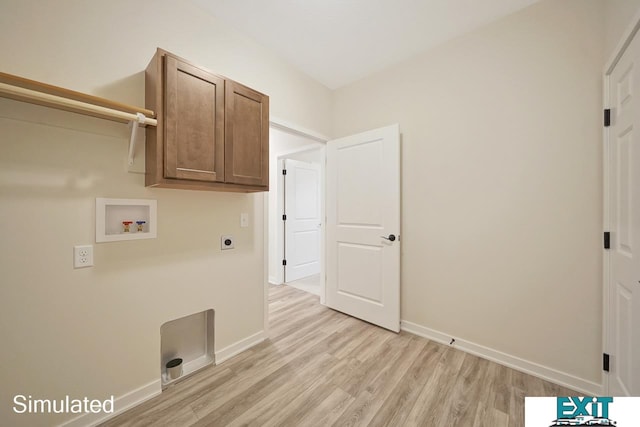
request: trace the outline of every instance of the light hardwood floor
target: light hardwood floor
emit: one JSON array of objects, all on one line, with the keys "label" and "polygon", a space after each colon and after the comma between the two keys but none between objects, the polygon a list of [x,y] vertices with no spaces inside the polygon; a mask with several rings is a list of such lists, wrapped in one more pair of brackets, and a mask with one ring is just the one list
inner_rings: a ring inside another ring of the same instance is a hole
[{"label": "light hardwood floor", "polygon": [[312,276],[289,282],[285,285],[316,295],[320,296],[320,273]]},{"label": "light hardwood floor", "polygon": [[524,426],[524,396],[571,396],[576,392],[408,333],[395,334],[321,306],[317,296],[286,286],[271,286],[269,290],[269,339],[221,364],[204,370],[170,387],[159,396],[107,422],[103,426],[245,426],[463,426]]}]

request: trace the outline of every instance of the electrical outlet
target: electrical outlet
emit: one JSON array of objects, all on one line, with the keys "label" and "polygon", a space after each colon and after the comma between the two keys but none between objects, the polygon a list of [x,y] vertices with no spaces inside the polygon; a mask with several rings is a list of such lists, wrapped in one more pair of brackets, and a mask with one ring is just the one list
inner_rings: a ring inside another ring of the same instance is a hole
[{"label": "electrical outlet", "polygon": [[74,268],[81,268],[90,267],[94,265],[93,254],[93,245],[82,245],[80,246],[74,246]]},{"label": "electrical outlet", "polygon": [[234,240],[233,236],[228,235],[226,236],[221,236],[221,249],[223,250],[234,249]]}]

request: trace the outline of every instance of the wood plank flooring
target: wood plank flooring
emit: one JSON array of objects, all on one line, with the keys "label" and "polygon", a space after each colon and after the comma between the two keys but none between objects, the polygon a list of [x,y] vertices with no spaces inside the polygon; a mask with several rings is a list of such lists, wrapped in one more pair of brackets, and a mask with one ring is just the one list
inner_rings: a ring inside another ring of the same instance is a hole
[{"label": "wood plank flooring", "polygon": [[395,334],[321,306],[317,296],[286,286],[272,286],[269,290],[269,339],[221,364],[204,370],[170,387],[159,396],[108,421],[103,426],[391,426],[477,427],[524,426],[524,396],[569,396],[578,394],[562,387],[408,333]]}]

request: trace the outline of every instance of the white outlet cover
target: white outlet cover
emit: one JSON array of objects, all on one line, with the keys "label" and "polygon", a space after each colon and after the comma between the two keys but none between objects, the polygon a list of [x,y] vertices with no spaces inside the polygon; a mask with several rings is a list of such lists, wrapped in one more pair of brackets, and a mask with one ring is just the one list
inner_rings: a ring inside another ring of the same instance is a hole
[{"label": "white outlet cover", "polygon": [[80,245],[78,246],[74,246],[74,268],[81,268],[90,267],[94,265],[93,252],[93,245]]},{"label": "white outlet cover", "polygon": [[243,228],[245,228],[249,226],[249,214],[247,213],[241,213],[240,216],[240,226]]}]

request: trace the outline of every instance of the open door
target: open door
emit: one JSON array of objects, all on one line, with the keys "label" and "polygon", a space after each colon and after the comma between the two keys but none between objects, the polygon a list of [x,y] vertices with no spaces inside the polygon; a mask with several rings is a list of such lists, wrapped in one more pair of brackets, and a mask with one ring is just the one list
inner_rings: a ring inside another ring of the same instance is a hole
[{"label": "open door", "polygon": [[289,282],[315,275],[320,273],[320,243],[321,239],[320,194],[320,165],[289,159],[285,159],[285,167],[286,175],[284,175],[285,187],[285,214],[283,218],[285,226],[285,282]]},{"label": "open door", "polygon": [[640,236],[640,151],[638,133],[640,126],[640,86],[634,83],[640,80],[640,35],[636,34],[609,77],[610,110],[610,125],[607,129],[608,137],[609,225],[610,235],[608,291],[608,352],[610,356],[608,396],[640,396],[640,252],[639,244]]},{"label": "open door", "polygon": [[398,333],[400,325],[400,138],[398,124],[327,142],[326,207],[327,211],[326,236],[326,303],[329,307]]}]

